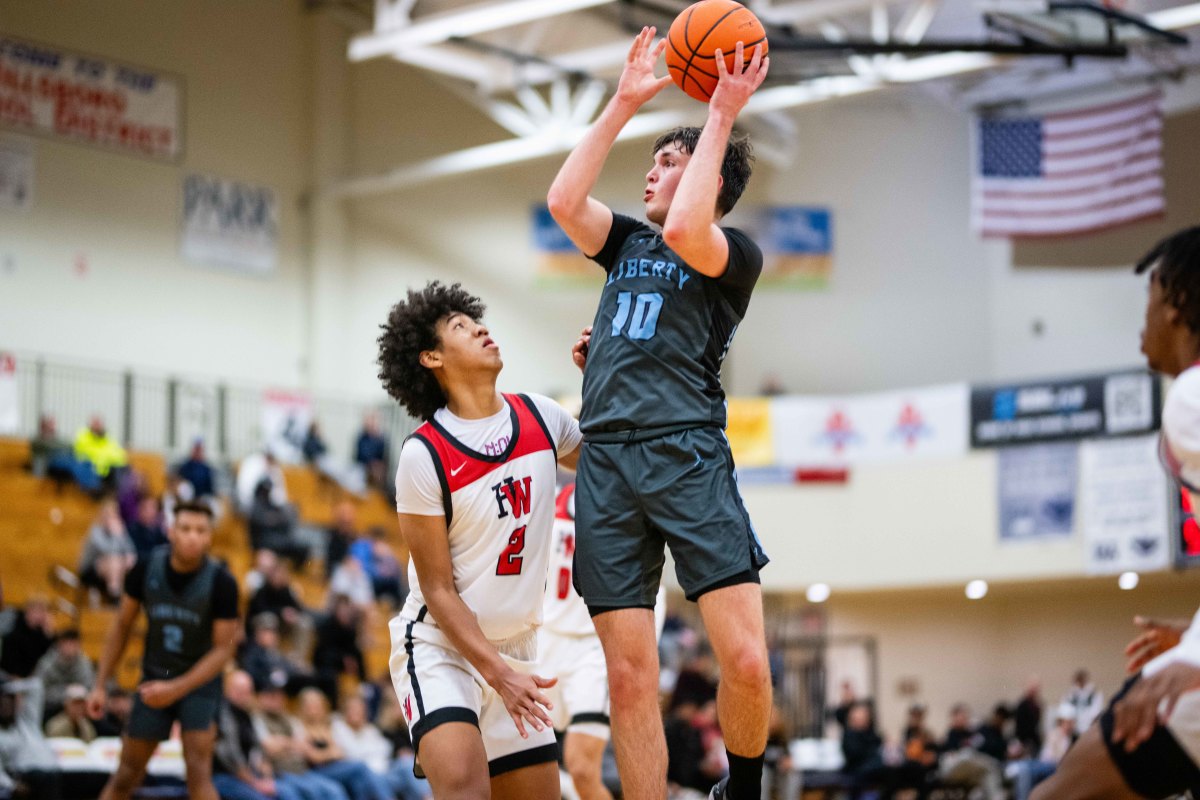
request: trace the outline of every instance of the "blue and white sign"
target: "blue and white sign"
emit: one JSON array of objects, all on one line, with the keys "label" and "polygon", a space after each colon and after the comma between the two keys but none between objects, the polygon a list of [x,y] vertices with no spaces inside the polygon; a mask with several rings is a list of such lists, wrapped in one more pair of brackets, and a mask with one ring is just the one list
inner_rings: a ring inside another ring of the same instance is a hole
[{"label": "blue and white sign", "polygon": [[764,268],[761,281],[766,285],[790,285],[800,288],[824,288],[828,283],[832,268],[833,236],[831,209],[823,207],[793,206],[766,207],[762,210],[757,239],[764,252]]},{"label": "blue and white sign", "polygon": [[1073,442],[1003,448],[998,452],[997,491],[999,518],[999,537],[1002,542],[1032,541],[1071,536],[1073,531],[1076,508],[1076,487],[1078,471],[1078,444]]},{"label": "blue and white sign", "polygon": [[181,248],[184,258],[198,264],[226,266],[241,272],[258,275],[270,274],[275,268],[278,258],[278,206],[274,192],[270,188],[242,183],[215,177],[194,174],[186,176],[183,186],[183,224]]}]

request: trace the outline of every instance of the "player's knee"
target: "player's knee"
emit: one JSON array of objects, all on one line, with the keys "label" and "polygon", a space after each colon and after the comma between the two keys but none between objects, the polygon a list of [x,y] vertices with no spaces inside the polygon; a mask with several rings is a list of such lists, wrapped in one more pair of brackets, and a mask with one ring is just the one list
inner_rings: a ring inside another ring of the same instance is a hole
[{"label": "player's knee", "polygon": [[748,647],[738,651],[729,659],[727,664],[722,665],[721,676],[722,681],[726,681],[734,688],[743,688],[749,690],[758,691],[770,682],[770,668],[767,654],[759,647]]},{"label": "player's knee", "polygon": [[637,661],[609,663],[609,686],[611,703],[625,708],[632,703],[649,700],[656,701],[658,688],[657,672],[652,672],[639,665]]},{"label": "player's knee", "polygon": [[440,776],[438,782],[438,797],[450,800],[490,800],[490,784],[486,775],[473,774],[472,770],[462,769],[457,769]]},{"label": "player's knee", "polygon": [[145,771],[126,764],[120,764],[112,777],[112,788],[117,796],[129,796],[141,783]]},{"label": "player's knee", "polygon": [[204,754],[186,753],[184,757],[186,778],[189,788],[189,792],[193,790],[192,787],[205,785],[212,780],[212,757],[211,753]]},{"label": "player's knee", "polygon": [[590,757],[586,754],[578,752],[568,752],[564,758],[566,770],[577,787],[594,784],[600,782],[601,774],[601,765],[599,760]]}]

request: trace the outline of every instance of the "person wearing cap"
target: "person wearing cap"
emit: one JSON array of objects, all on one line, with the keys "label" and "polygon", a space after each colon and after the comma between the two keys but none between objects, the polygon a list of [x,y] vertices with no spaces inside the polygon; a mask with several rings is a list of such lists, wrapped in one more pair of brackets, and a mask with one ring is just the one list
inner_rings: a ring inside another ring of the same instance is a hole
[{"label": "person wearing cap", "polygon": [[90,660],[82,650],[78,629],[67,629],[56,638],[54,645],[39,661],[34,671],[35,676],[41,678],[44,688],[45,715],[49,717],[55,715],[62,709],[68,688],[76,685],[89,686],[94,682],[94,669]]},{"label": "person wearing cap", "polygon": [[53,738],[73,738],[88,743],[97,738],[96,728],[87,715],[86,702],[88,691],[83,684],[72,684],[64,691],[63,710],[46,723],[46,736]]}]

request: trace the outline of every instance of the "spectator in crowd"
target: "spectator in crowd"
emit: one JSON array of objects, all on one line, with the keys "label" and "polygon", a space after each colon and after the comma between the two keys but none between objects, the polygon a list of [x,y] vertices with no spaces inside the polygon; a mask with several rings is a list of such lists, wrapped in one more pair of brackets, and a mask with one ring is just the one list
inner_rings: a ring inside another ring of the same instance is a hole
[{"label": "spectator in crowd", "polygon": [[139,500],[135,520],[126,528],[133,544],[138,559],[143,559],[156,548],[168,544],[160,502],[157,498],[147,494]]},{"label": "spectator in crowd", "polygon": [[1001,764],[1007,760],[1009,751],[1009,737],[1007,733],[1008,725],[1012,717],[1012,713],[1005,704],[997,704],[988,720],[978,728],[979,741],[976,749],[981,753],[991,757]]},{"label": "spectator in crowd", "polygon": [[1037,758],[1027,758],[1012,765],[1012,771],[1014,790],[1014,800],[1027,800],[1036,785],[1054,773],[1058,765],[1074,742],[1076,737],[1075,721],[1076,707],[1063,703],[1056,710],[1055,725],[1049,732]]},{"label": "spectator in crowd", "polygon": [[116,483],[114,495],[116,500],[121,518],[127,528],[136,521],[139,507],[143,499],[152,494],[149,488],[147,479],[144,473],[136,469],[128,469],[123,471]]},{"label": "spectator in crowd", "polygon": [[705,758],[705,749],[700,730],[692,723],[700,708],[695,701],[682,696],[678,702],[672,702],[664,725],[668,759],[667,781],[670,786],[702,792],[712,786],[714,780],[703,772],[702,766]]},{"label": "spectator in crowd", "polygon": [[885,786],[887,769],[883,759],[883,740],[876,730],[871,706],[863,701],[854,701],[847,710],[845,726],[842,734],[843,772],[851,778],[856,788],[861,789]]},{"label": "spectator in crowd", "polygon": [[316,643],[313,653],[313,664],[319,685],[329,699],[337,699],[338,678],[342,675],[350,675],[361,681],[365,679],[365,669],[363,655],[360,645],[360,612],[351,600],[343,595],[335,595],[330,613],[318,624],[316,632]]},{"label": "spectator in crowd", "polygon": [[385,778],[390,789],[399,800],[424,800],[432,796],[428,782],[413,775],[413,761],[411,757],[395,758],[393,745],[369,719],[367,703],[361,695],[354,694],[344,698],[340,714],[335,715],[332,724],[333,738],[349,759],[361,761],[376,774]]},{"label": "spectator in crowd", "polygon": [[55,417],[45,413],[39,418],[38,433],[30,442],[30,469],[33,475],[40,478],[49,477],[61,485],[72,480],[83,490],[92,494],[98,493],[102,488],[99,476],[90,462],[82,462],[76,459],[72,444],[58,436]]},{"label": "spectator in crowd", "polygon": [[247,627],[250,634],[250,622],[265,614],[273,616],[276,620],[282,638],[288,645],[288,650],[297,661],[307,662],[311,653],[313,638],[313,623],[307,611],[298,598],[292,586],[292,576],[287,562],[277,560],[271,565],[264,584],[252,595],[247,610]]},{"label": "spectator in crowd", "polygon": [[306,463],[321,475],[335,482],[348,492],[363,496],[366,490],[365,474],[357,464],[350,465],[338,463],[337,459],[328,453],[328,447],[320,430],[319,423],[314,420],[309,424],[301,449]]},{"label": "spectator in crowd", "polygon": [[370,614],[373,608],[375,598],[372,583],[359,561],[348,554],[337,567],[330,578],[329,585],[329,594],[330,600],[340,595],[346,596],[365,614]]},{"label": "spectator in crowd", "polygon": [[65,690],[62,711],[50,719],[46,724],[46,736],[53,738],[76,738],[88,744],[98,736],[96,728],[87,714],[86,704],[88,689],[82,684],[72,684]]},{"label": "spectator in crowd", "polygon": [[33,674],[42,681],[45,705],[44,717],[54,716],[63,707],[69,687],[76,685],[90,687],[94,681],[94,668],[89,658],[83,653],[78,629],[67,629],[57,636],[53,646],[38,662]]},{"label": "spectator in crowd", "polygon": [[[838,704],[834,708],[832,714],[833,719],[844,732],[846,727],[850,710],[860,700],[852,682],[848,680],[844,680],[840,683]],[[869,704],[871,709],[871,717],[874,721],[873,705]]]},{"label": "spectator in crowd", "polygon": [[268,482],[268,492],[273,504],[280,507],[287,505],[288,498],[284,474],[272,449],[268,447],[261,452],[246,456],[240,463],[236,480],[236,497],[239,510],[244,514],[248,514],[253,504],[257,489],[264,479]]},{"label": "spectator in crowd", "polygon": [[256,734],[277,781],[293,786],[306,798],[321,798],[325,800],[349,800],[341,784],[311,769],[304,755],[300,722],[287,713],[286,694],[276,687],[267,686],[257,694],[257,711],[254,720]]},{"label": "spectator in crowd", "polygon": [[337,567],[347,556],[353,543],[359,538],[356,523],[356,510],[353,502],[344,499],[334,507],[334,522],[327,535],[325,562],[326,577],[330,578]]},{"label": "spectator in crowd", "polygon": [[783,716],[778,705],[773,705],[769,724],[767,744],[765,750],[762,798],[777,797],[781,800],[800,800],[802,784],[800,771],[795,770],[789,749],[789,740]]},{"label": "spectator in crowd", "polygon": [[282,689],[293,696],[302,689],[313,685],[314,677],[312,673],[302,669],[279,650],[279,626],[277,618],[269,613],[262,613],[252,619],[253,641],[246,649],[241,660],[241,667],[252,677],[255,687],[261,691],[263,687],[272,686]]},{"label": "spectator in crowd", "polygon": [[375,599],[386,600],[398,609],[407,593],[402,580],[402,567],[386,540],[386,531],[380,527],[372,527],[367,536],[360,538],[350,545],[350,555],[359,561],[371,583]]},{"label": "spectator in crowd", "polygon": [[74,455],[77,461],[89,463],[101,481],[112,486],[119,471],[128,465],[128,458],[126,452],[113,438],[109,436],[102,418],[96,415],[91,418],[88,426],[77,431],[74,446]]},{"label": "spectator in crowd", "polygon": [[104,713],[94,724],[98,735],[104,737],[120,737],[125,731],[133,706],[133,696],[121,686],[113,685],[108,690]]},{"label": "spectator in crowd", "polygon": [[673,708],[679,704],[688,703],[698,710],[707,702],[716,697],[717,685],[714,678],[716,667],[712,651],[707,642],[699,642],[692,655],[683,665],[679,672],[667,708]]},{"label": "spectator in crowd", "polygon": [[264,549],[254,550],[254,560],[251,568],[244,577],[243,582],[247,596],[252,598],[267,582],[271,573],[279,561],[277,555],[272,551]]},{"label": "spectator in crowd", "polygon": [[319,423],[314,419],[309,425],[305,435],[301,449],[305,460],[310,466],[317,467],[319,461],[326,456],[328,448],[320,431]]},{"label": "spectator in crowd", "polygon": [[247,520],[252,549],[270,549],[280,556],[290,560],[299,568],[308,558],[308,547],[296,538],[296,515],[294,506],[276,503],[276,495],[269,480],[263,480],[256,487]]},{"label": "spectator in crowd", "polygon": [[25,787],[29,795],[40,800],[58,800],[61,796],[61,775],[54,754],[43,733],[42,718],[43,701],[41,681],[37,677],[6,681],[0,685],[0,795],[13,792],[18,787]]},{"label": "spectator in crowd", "polygon": [[217,719],[217,737],[213,752],[213,786],[223,800],[267,800],[274,797],[280,800],[303,800],[301,794],[283,783],[275,780],[269,768],[265,765],[260,744],[251,717],[253,694],[251,679],[244,672],[234,671],[225,678],[224,700],[220,706]]},{"label": "spectator in crowd", "polygon": [[[15,619],[11,630],[4,636],[3,646],[0,650],[0,671],[19,678],[30,677],[41,659],[50,649],[54,640],[54,630],[47,600],[37,595],[28,599],[22,611]],[[42,690],[40,685],[37,693],[41,696]],[[38,713],[43,712],[39,706]]]},{"label": "spectator in crowd", "polygon": [[1015,735],[1027,756],[1031,757],[1042,749],[1042,716],[1043,700],[1041,694],[1041,680],[1035,676],[1030,678],[1024,693],[1017,704],[1014,711]]},{"label": "spectator in crowd", "polygon": [[204,438],[196,438],[193,442],[188,458],[177,465],[174,470],[175,474],[191,486],[193,500],[204,500],[216,497],[215,478],[215,471],[206,459]]},{"label": "spectator in crowd", "polygon": [[960,703],[952,707],[950,714],[950,723],[942,749],[939,770],[940,779],[946,784],[966,787],[972,793],[977,792],[986,800],[1004,800],[1001,767],[997,760],[977,751],[984,738],[971,727],[970,709],[966,704]]},{"label": "spectator in crowd", "polygon": [[1086,669],[1078,669],[1074,675],[1072,685],[1064,697],[1062,702],[1067,703],[1074,707],[1076,711],[1075,723],[1077,731],[1081,733],[1087,730],[1091,725],[1104,711],[1104,695],[1092,682],[1089,673]]},{"label": "spectator in crowd", "polygon": [[897,773],[896,787],[916,790],[919,796],[923,796],[932,777],[937,771],[939,755],[938,747],[933,735],[926,725],[926,707],[920,704],[914,704],[908,708],[906,724],[902,736],[904,746],[903,759]]},{"label": "spectator in crowd", "polygon": [[371,771],[363,762],[349,760],[342,749],[333,739],[332,726],[329,703],[324,694],[314,689],[305,689],[299,696],[299,718],[301,725],[301,739],[305,757],[315,771],[338,782],[350,796],[356,799],[377,800],[393,800],[390,788],[385,780]]},{"label": "spectator in crowd", "polygon": [[79,569],[81,582],[86,586],[102,591],[109,602],[116,603],[120,599],[126,574],[137,560],[136,550],[118,511],[117,503],[110,499],[102,503],[97,518],[88,531],[80,561]]},{"label": "spectator in crowd", "polygon": [[357,438],[355,445],[355,462],[361,466],[365,473],[369,485],[373,486],[390,496],[394,493],[394,487],[388,473],[388,444],[381,432],[378,416],[375,412],[369,412],[364,416],[363,427]]}]

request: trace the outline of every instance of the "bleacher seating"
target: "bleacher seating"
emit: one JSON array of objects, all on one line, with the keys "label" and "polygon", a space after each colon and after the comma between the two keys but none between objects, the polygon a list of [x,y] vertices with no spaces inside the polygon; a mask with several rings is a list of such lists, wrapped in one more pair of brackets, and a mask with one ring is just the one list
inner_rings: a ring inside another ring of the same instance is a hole
[{"label": "bleacher seating", "polygon": [[[0,576],[6,605],[19,605],[32,595],[56,595],[56,587],[50,578],[58,565],[75,572],[88,528],[96,515],[96,501],[72,486],[57,486],[53,481],[38,479],[26,471],[29,454],[28,441],[0,437],[0,484],[5,502],[0,506]],[[305,524],[323,528],[331,523],[333,505],[342,498],[340,491],[306,468],[294,467],[285,470],[289,494]],[[85,653],[98,660],[107,630],[115,620],[112,608],[90,608],[84,595],[57,584],[59,624],[78,624]],[[240,583],[252,563],[245,523],[233,513],[225,513],[214,535],[213,555],[225,561]],[[404,555],[394,512],[383,497],[374,492],[366,499],[356,500],[360,529],[382,526],[400,557]],[[376,677],[386,672],[390,649],[387,625],[389,614],[381,610],[366,638],[370,646],[364,651],[369,676]],[[327,588],[321,563],[310,561],[309,568],[296,576],[304,603],[315,608],[325,608]],[[167,463],[162,454],[131,451],[130,464],[145,474],[150,491],[161,493],[165,487]],[[136,683],[141,652],[141,629],[135,631],[118,672],[118,682],[130,688]]]}]

